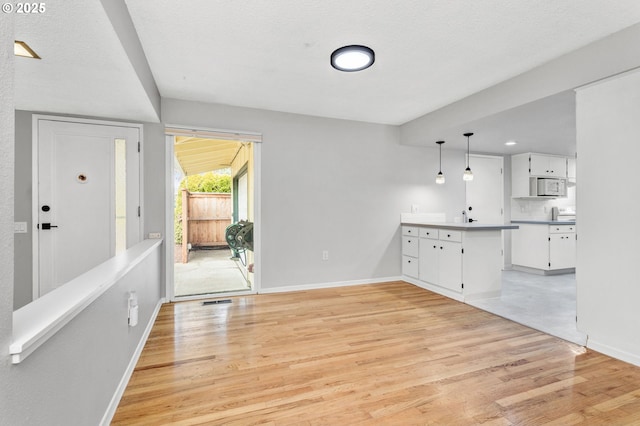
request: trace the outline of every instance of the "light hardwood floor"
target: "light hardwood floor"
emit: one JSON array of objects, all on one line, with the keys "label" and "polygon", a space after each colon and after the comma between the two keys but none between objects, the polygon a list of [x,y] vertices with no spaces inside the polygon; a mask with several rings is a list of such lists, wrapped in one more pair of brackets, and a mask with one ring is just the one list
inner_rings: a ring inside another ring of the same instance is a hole
[{"label": "light hardwood floor", "polygon": [[251,424],[342,425],[371,424],[396,425],[439,425],[640,424],[640,368],[627,364],[400,281],[373,285],[231,298],[234,303],[203,306],[200,301],[164,305],[112,422],[116,424],[245,425]]}]

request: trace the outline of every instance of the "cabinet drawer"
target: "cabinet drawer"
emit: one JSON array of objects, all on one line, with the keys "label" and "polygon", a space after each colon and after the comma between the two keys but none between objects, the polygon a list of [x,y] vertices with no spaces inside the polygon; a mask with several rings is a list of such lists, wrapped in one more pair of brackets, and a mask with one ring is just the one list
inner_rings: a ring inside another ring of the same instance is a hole
[{"label": "cabinet drawer", "polygon": [[444,229],[439,231],[439,239],[442,240],[458,242],[462,242],[462,232],[460,231],[456,231]]},{"label": "cabinet drawer", "polygon": [[414,236],[418,237],[419,233],[419,227],[409,226],[402,226],[402,235],[407,236]]},{"label": "cabinet drawer", "polygon": [[438,229],[430,228],[421,228],[420,231],[420,238],[438,239],[439,237],[439,231]]},{"label": "cabinet drawer", "polygon": [[402,240],[402,254],[407,256],[418,257],[419,249],[419,237],[410,237],[404,236]]},{"label": "cabinet drawer", "polygon": [[419,264],[418,259],[413,257],[407,256],[403,256],[402,273],[404,275],[415,278],[418,278],[419,274]]},{"label": "cabinet drawer", "polygon": [[550,225],[549,228],[549,234],[566,233],[575,233],[576,229],[575,225]]}]

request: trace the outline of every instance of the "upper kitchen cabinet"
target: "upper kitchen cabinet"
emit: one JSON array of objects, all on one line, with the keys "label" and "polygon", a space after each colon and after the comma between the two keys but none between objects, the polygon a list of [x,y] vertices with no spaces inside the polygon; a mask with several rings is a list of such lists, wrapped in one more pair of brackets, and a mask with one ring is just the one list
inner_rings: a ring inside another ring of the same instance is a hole
[{"label": "upper kitchen cabinet", "polygon": [[567,178],[567,158],[563,157],[541,154],[529,153],[530,164],[529,171],[531,176]]},{"label": "upper kitchen cabinet", "polygon": [[576,178],[576,159],[574,158],[568,158],[567,161],[567,178],[568,178],[570,182],[574,182],[575,184]]},{"label": "upper kitchen cabinet", "polygon": [[512,198],[551,198],[566,197],[567,177],[567,157],[546,154],[532,153],[525,153],[512,156]]}]

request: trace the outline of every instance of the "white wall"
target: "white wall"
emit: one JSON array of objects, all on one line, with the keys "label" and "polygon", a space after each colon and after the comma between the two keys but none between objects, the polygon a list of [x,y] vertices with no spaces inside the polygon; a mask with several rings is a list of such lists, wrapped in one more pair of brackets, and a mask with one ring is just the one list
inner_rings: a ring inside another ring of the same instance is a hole
[{"label": "white wall", "polygon": [[[162,232],[164,228],[165,212],[164,201],[165,197],[164,184],[164,162],[165,154],[164,143],[165,139],[164,128],[161,124],[153,123],[143,123],[143,162],[142,167],[143,173],[142,180],[144,189],[143,200],[144,236],[151,232]],[[27,229],[32,229],[32,120],[33,112],[16,110],[15,118],[15,221],[27,222]],[[14,247],[15,252],[14,261],[15,284],[14,295],[14,310],[23,306],[32,300],[32,232],[21,234],[15,234]],[[109,118],[91,117],[81,117],[86,118],[111,120]]]},{"label": "white wall", "polygon": [[[431,149],[399,145],[398,127],[201,103],[163,99],[162,119],[166,124],[260,132],[263,136],[261,158],[262,268],[262,290],[278,289],[315,284],[396,277],[401,274],[401,251],[399,217],[401,212],[409,212],[413,203],[419,205],[421,212],[446,212],[450,218],[460,213],[464,207],[464,187],[461,175],[464,168],[464,152],[443,151],[443,171],[449,178],[444,186],[436,186],[434,180],[439,167],[435,140]],[[322,250],[329,250],[329,261],[322,261]]]},{"label": "white wall", "polygon": [[[14,206],[18,212],[25,209],[14,204],[14,146],[15,142],[13,88],[13,15],[5,15],[0,30],[0,165],[0,281],[0,425],[41,425],[98,424],[105,413],[150,320],[157,303],[164,294],[162,249],[156,251],[81,313],[19,365],[10,364],[9,348],[12,337],[12,320],[14,297]],[[164,136],[162,125],[145,126],[146,141],[157,141],[161,145],[148,144],[149,152],[145,152],[145,203],[147,207],[146,230],[162,230],[164,222]],[[139,325],[133,329],[127,326],[127,296],[130,289],[138,293],[140,312]],[[29,200],[26,193],[20,195],[20,200]],[[31,285],[18,280],[16,286]]]},{"label": "white wall", "polygon": [[588,346],[618,358],[640,365],[640,283],[638,277],[640,222],[636,217],[640,209],[640,199],[638,189],[638,160],[640,156],[640,141],[638,130],[640,111],[640,72],[635,71],[577,91],[577,150],[579,158],[577,165],[577,221],[579,228],[577,254],[578,328],[589,335]]},{"label": "white wall", "polygon": [[0,85],[0,201],[0,256],[0,311],[0,414],[3,418],[10,407],[6,405],[5,393],[10,392],[15,385],[11,386],[5,379],[11,368],[9,353],[12,333],[13,291],[13,256],[14,214],[13,210],[14,186],[14,57],[13,53],[14,27],[14,19],[12,14],[4,14],[0,28]]}]

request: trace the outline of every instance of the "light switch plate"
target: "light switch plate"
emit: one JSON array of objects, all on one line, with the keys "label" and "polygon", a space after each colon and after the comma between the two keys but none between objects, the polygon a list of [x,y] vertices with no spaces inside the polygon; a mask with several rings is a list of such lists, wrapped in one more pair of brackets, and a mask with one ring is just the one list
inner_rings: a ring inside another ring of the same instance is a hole
[{"label": "light switch plate", "polygon": [[27,227],[27,222],[15,222],[14,225],[14,233],[26,233],[28,232]]}]

